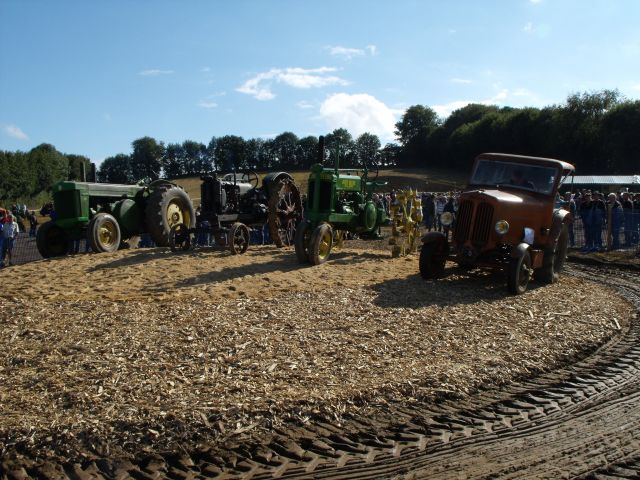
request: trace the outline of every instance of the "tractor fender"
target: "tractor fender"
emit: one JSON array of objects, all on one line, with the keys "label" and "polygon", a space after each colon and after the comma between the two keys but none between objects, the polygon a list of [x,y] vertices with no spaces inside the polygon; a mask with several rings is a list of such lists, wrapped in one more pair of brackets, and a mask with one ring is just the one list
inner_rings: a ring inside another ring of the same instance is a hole
[{"label": "tractor fender", "polygon": [[267,190],[268,192],[271,186],[280,180],[284,178],[288,179],[293,181],[293,177],[289,173],[285,172],[272,172],[268,174],[263,178],[263,185]]},{"label": "tractor fender", "polygon": [[149,183],[148,186],[149,190],[152,190],[161,186],[166,186],[183,188],[178,185],[177,184],[164,179],[158,179]]},{"label": "tractor fender", "polygon": [[447,237],[441,232],[434,231],[432,232],[427,232],[421,239],[423,244],[447,244]]},{"label": "tractor fender", "polygon": [[552,225],[549,237],[552,242],[556,242],[560,235],[563,226],[573,223],[573,215],[569,211],[562,208],[559,208],[554,211],[552,219]]},{"label": "tractor fender", "polygon": [[520,258],[524,256],[526,252],[530,250],[530,245],[524,242],[521,242],[511,250],[511,258]]}]

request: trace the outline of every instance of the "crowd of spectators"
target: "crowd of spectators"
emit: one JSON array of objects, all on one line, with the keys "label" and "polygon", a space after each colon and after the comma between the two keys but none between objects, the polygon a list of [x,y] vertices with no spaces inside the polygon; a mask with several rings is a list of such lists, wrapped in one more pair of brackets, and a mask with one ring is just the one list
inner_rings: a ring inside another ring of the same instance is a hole
[{"label": "crowd of spectators", "polygon": [[[622,247],[631,247],[640,244],[640,193],[624,192],[604,194],[598,191],[582,189],[574,193],[566,192],[563,197],[558,199],[558,205],[563,206],[572,213],[574,219],[579,219],[584,237],[584,244],[581,250],[585,252],[604,251],[608,245],[610,249],[616,250]],[[575,226],[577,222],[569,227],[569,239],[571,247],[575,247]]]}]

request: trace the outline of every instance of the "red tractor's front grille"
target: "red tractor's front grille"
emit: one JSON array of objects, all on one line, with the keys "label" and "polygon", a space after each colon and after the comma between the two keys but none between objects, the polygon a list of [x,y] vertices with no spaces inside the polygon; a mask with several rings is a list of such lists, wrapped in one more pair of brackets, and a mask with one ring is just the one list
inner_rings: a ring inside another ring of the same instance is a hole
[{"label": "red tractor's front grille", "polygon": [[460,205],[458,211],[458,216],[454,232],[454,238],[457,243],[462,244],[467,239],[470,232],[470,229],[473,212],[473,203],[469,200],[464,200]]},{"label": "red tractor's front grille", "polygon": [[488,241],[491,230],[494,210],[490,204],[483,202],[478,205],[476,212],[472,235],[472,243],[475,245],[485,245]]}]

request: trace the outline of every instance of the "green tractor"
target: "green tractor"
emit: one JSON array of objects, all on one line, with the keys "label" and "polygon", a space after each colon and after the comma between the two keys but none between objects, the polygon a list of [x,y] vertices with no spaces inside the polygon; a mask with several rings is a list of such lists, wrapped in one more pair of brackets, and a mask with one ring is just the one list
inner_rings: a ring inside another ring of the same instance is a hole
[{"label": "green tractor", "polygon": [[136,185],[125,185],[67,181],[59,182],[53,186],[53,208],[52,220],[41,225],[37,231],[36,244],[41,255],[46,258],[64,255],[68,252],[70,242],[86,238],[94,252],[112,252],[122,247],[133,246],[141,234],[148,233],[157,246],[168,246],[171,227],[179,223],[195,227],[195,212],[190,198],[182,188],[165,180],[156,180],[149,183],[143,183]]},{"label": "green tractor", "polygon": [[319,137],[319,163],[312,166],[308,182],[308,196],[304,211],[304,217],[297,227],[294,241],[297,259],[301,263],[309,263],[316,265],[323,263],[329,258],[334,242],[340,244],[346,232],[365,238],[379,238],[379,227],[387,221],[387,215],[382,205],[375,202],[373,197],[375,189],[383,186],[387,183],[368,179],[368,170],[366,166],[362,169],[339,169],[339,148],[335,153],[334,168],[325,168],[323,164],[325,157],[324,137]]}]

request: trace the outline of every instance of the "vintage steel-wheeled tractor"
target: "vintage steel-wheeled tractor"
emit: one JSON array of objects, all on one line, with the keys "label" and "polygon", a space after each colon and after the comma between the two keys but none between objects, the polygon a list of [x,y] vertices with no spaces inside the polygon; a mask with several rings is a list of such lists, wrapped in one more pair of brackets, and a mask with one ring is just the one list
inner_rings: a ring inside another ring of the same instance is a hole
[{"label": "vintage steel-wheeled tractor", "polygon": [[191,225],[195,224],[195,213],[191,202],[187,194],[181,187],[164,180],[157,180],[147,184],[133,185],[126,185],[63,181],[53,185],[53,207],[55,214],[55,219],[40,226],[37,232],[36,244],[41,255],[46,258],[63,255],[68,252],[69,242],[86,238],[94,252],[111,252],[125,246],[133,246],[137,241],[140,234],[147,233],[158,246],[165,246],[169,244],[169,235],[172,226],[179,223]]},{"label": "vintage steel-wheeled tractor", "polygon": [[500,268],[506,273],[508,290],[514,294],[525,293],[532,275],[540,283],[554,283],[566,260],[568,233],[567,227],[573,220],[570,212],[562,208],[556,208],[554,203],[559,186],[575,170],[573,165],[560,160],[503,154],[488,153],[479,155],[475,160],[468,187],[459,197],[457,219],[447,212],[440,217],[443,224],[453,226],[451,241],[440,232],[429,232],[422,238],[423,244],[420,256],[420,273],[426,279],[437,278],[443,274],[446,260],[451,260],[462,266]]},{"label": "vintage steel-wheeled tractor", "polygon": [[250,227],[261,228],[268,222],[270,235],[275,245],[281,247],[292,244],[296,226],[302,216],[302,204],[299,190],[290,174],[283,172],[274,172],[264,176],[261,188],[257,174],[252,172],[243,174],[227,174],[221,177],[216,174],[201,177],[201,209],[199,225],[194,229],[178,222],[171,231],[170,247],[174,251],[180,249],[187,250],[192,246],[192,236],[212,235],[220,246],[226,246],[233,254],[241,254],[247,250],[250,238]]},{"label": "vintage steel-wheeled tractor", "polygon": [[368,179],[368,169],[339,169],[339,152],[337,152],[333,168],[324,168],[322,164],[325,157],[324,137],[320,137],[319,154],[319,163],[312,166],[308,184],[308,199],[304,214],[304,218],[297,227],[295,241],[296,254],[300,263],[321,264],[329,258],[336,234],[340,237],[345,232],[356,233],[364,237],[376,237],[378,228],[387,220],[384,208],[373,201],[373,193],[376,188],[386,185],[386,183]]}]

